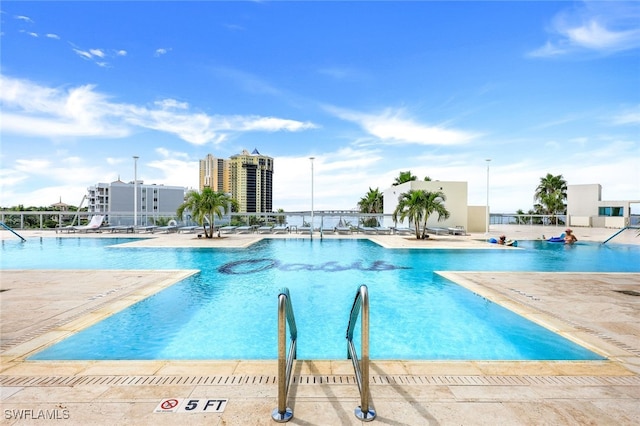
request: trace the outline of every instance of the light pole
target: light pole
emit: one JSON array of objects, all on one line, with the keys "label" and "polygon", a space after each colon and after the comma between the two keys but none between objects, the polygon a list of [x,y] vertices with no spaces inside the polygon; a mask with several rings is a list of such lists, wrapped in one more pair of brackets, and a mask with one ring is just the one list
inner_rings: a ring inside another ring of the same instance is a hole
[{"label": "light pole", "polygon": [[490,218],[489,197],[489,168],[491,160],[492,159],[486,159],[487,169],[487,178],[486,199],[486,235],[490,234],[489,233],[490,227]]},{"label": "light pole", "polygon": [[311,215],[310,238],[313,238],[314,215],[314,162],[314,158],[316,157],[310,157],[311,165]]},{"label": "light pole", "polygon": [[134,229],[137,225],[137,161],[139,157],[137,156],[133,156],[134,162],[134,224],[133,222]]}]

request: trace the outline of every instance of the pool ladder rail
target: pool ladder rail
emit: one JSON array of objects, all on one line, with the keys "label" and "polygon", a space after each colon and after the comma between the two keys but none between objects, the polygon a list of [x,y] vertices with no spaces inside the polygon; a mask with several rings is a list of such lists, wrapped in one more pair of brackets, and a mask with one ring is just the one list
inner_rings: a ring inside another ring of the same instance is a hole
[{"label": "pool ladder rail", "polygon": [[[278,406],[272,412],[272,417],[276,422],[283,423],[289,421],[293,416],[293,412],[291,408],[287,407],[287,396],[289,387],[293,361],[296,357],[297,329],[288,288],[283,288],[278,297]],[[287,349],[286,334],[287,322],[289,326],[291,344],[287,356]]]},{"label": "pool ladder rail", "polygon": [[[368,290],[366,286],[362,284],[357,291],[351,311],[346,333],[347,343],[347,357],[352,360],[356,379],[361,398],[361,405],[354,410],[355,417],[363,421],[373,421],[377,414],[369,404],[369,305]],[[272,419],[280,423],[288,422],[293,416],[293,410],[287,406],[287,398],[293,361],[296,357],[297,329],[288,288],[283,288],[278,297],[278,406],[272,412]],[[361,311],[361,353],[362,359],[359,361],[353,340],[355,325]],[[287,355],[287,338],[286,333],[287,323],[289,327],[291,344]]]},{"label": "pool ladder rail", "polygon": [[14,230],[3,222],[0,222],[0,226],[11,232],[15,235],[20,238],[22,242],[26,242],[26,239],[20,235]]},{"label": "pool ladder rail", "polygon": [[640,229],[640,226],[626,226],[619,230],[607,239],[602,243],[603,245],[610,241],[612,239],[617,236],[623,232],[628,229]]},{"label": "pool ladder rail", "polygon": [[[357,407],[354,411],[355,416],[362,421],[372,421],[376,416],[375,410],[369,405],[369,303],[368,290],[366,285],[361,285],[357,291],[351,311],[346,336],[348,347],[348,358],[352,360],[353,365],[361,399],[361,405]],[[361,311],[361,360],[358,362],[358,356],[353,342],[353,338],[356,322]]]}]

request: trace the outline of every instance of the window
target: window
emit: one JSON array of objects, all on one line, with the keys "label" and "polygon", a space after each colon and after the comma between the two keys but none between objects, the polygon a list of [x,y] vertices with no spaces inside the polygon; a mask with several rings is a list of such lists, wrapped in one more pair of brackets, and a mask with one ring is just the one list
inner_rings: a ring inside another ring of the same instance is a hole
[{"label": "window", "polygon": [[618,217],[623,217],[624,215],[624,208],[622,207],[599,207],[599,213],[598,211],[599,216]]}]

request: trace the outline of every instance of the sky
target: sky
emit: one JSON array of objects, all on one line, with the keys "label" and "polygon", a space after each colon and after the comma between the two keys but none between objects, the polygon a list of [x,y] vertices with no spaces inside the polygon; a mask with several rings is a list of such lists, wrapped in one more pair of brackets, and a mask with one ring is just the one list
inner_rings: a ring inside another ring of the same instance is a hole
[{"label": "sky", "polygon": [[403,170],[423,179],[468,182],[468,205],[485,205],[488,196],[493,214],[533,209],[535,189],[546,174],[562,175],[569,185],[601,183],[603,200],[640,200],[640,2],[606,1],[497,1],[290,2],[272,1],[126,1],[3,1],[0,5],[0,206],[48,206],[59,201],[78,206],[88,187],[99,183],[134,179],[134,156],[138,156],[137,177],[145,182],[198,189],[198,161],[208,154],[223,158],[255,149],[274,159],[273,208],[288,211],[310,210],[312,187],[314,210],[352,210],[370,189],[386,190]]}]

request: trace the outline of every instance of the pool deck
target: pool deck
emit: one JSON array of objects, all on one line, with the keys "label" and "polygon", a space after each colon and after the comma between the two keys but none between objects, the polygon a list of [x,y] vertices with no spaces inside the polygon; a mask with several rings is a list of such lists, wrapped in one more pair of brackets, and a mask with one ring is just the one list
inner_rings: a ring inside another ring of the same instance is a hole
[{"label": "pool deck", "polygon": [[[196,271],[100,270],[98,264],[95,270],[74,271],[0,270],[0,374],[1,424],[105,424],[166,425],[182,424],[248,425],[275,424],[270,414],[277,405],[277,361],[24,361],[29,354],[177,282]],[[640,413],[640,273],[600,273],[468,272],[444,271],[438,273],[463,286],[607,357],[605,361],[556,362],[520,361],[372,361],[370,400],[378,415],[372,424],[405,425],[528,425],[551,424],[638,425]],[[289,425],[362,425],[352,412],[361,403],[350,360],[328,361],[298,360],[294,364],[288,404],[295,414]],[[234,234],[207,240],[192,234],[135,234],[145,239],[126,244],[157,247],[248,247],[260,238],[309,238],[309,234]],[[463,248],[519,250],[486,243],[484,233],[465,236],[434,236],[426,242],[399,235],[327,235],[323,238],[369,238],[388,248]],[[538,239],[562,233],[562,228],[514,227],[492,227],[491,237],[504,233],[512,239]],[[19,232],[27,238],[121,237],[125,234],[59,234],[43,231]],[[579,228],[573,230],[581,241],[603,241],[616,231],[611,229]],[[189,400],[198,400],[196,412],[161,410],[160,402],[176,398],[181,408]],[[617,243],[640,244],[635,230],[628,230],[611,241]],[[227,400],[222,412],[202,411],[207,401]],[[2,232],[1,239],[16,238],[7,232]]]}]

